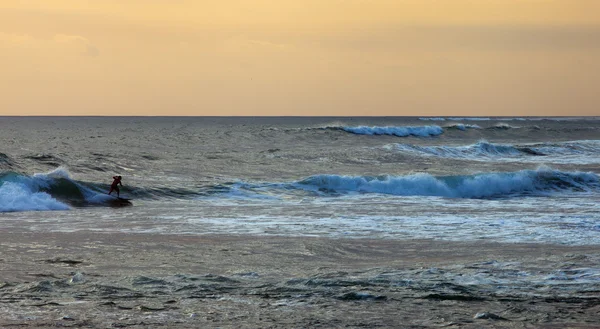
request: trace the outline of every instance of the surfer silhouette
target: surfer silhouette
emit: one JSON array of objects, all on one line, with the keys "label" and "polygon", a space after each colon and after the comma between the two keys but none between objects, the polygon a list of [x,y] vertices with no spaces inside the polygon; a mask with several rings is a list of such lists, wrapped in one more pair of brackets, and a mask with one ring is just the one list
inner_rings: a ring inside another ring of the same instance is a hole
[{"label": "surfer silhouette", "polygon": [[107,194],[109,195],[114,191],[118,192],[117,193],[117,197],[121,196],[120,195],[120,191],[118,187],[119,183],[122,187],[121,178],[123,177],[119,176],[113,176],[114,181],[112,182],[109,193]]}]

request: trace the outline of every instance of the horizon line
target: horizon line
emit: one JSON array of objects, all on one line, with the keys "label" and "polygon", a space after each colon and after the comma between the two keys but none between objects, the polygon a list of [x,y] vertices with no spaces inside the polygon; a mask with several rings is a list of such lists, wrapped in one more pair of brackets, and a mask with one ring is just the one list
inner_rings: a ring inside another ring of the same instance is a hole
[{"label": "horizon line", "polygon": [[463,117],[486,118],[517,118],[521,117],[526,118],[600,118],[600,114],[596,115],[550,115],[546,116],[542,115],[357,115],[314,115],[316,116],[308,115],[93,115],[8,115],[0,114],[0,118],[8,117],[15,118],[24,117],[22,118],[33,117],[119,117],[157,118],[174,118],[180,117],[182,118],[191,117],[222,118],[307,118],[321,118],[332,117],[355,118],[383,118],[387,117],[424,118],[454,118]]}]

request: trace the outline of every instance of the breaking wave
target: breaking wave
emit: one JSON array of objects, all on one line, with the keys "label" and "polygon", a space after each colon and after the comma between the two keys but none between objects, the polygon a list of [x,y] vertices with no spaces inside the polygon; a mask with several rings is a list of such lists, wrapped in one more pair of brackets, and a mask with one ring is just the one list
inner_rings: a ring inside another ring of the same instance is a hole
[{"label": "breaking wave", "polygon": [[477,125],[467,124],[452,124],[445,127],[447,129],[457,129],[462,131],[466,131],[468,129],[481,129],[481,127]]},{"label": "breaking wave", "polygon": [[441,135],[444,129],[439,126],[431,125],[433,126],[402,126],[398,127],[388,126],[363,126],[349,127],[351,126],[337,127],[336,129],[355,134],[362,135],[388,135],[402,137],[412,136],[427,137]]},{"label": "breaking wave", "polygon": [[495,198],[506,198],[530,196],[547,196],[563,193],[600,193],[600,179],[597,174],[590,172],[567,172],[551,169],[547,167],[541,167],[536,170],[524,170],[513,172],[497,172],[468,175],[442,176],[435,176],[425,173],[400,176],[383,175],[379,176],[350,176],[330,174],[314,175],[298,181],[288,182],[254,183],[237,183],[232,185],[230,190],[216,197],[225,200],[233,198],[256,199],[287,199],[294,196],[303,198],[307,196],[320,197],[333,197],[372,194],[380,194],[398,196],[423,196],[476,199]]},{"label": "breaking wave", "polygon": [[596,174],[588,172],[566,172],[544,168],[534,170],[524,170],[515,172],[497,173],[485,173],[473,175],[457,176],[434,176],[426,173],[402,176],[380,176],[376,177],[364,176],[316,175],[292,184],[297,188],[311,191],[320,194],[376,193],[403,196],[432,196],[456,198],[488,198],[530,195],[547,195],[554,192],[591,192],[600,190],[600,179]]},{"label": "breaking wave", "polygon": [[53,210],[67,210],[74,206],[105,205],[111,205],[116,199],[107,195],[105,185],[100,185],[88,184],[71,179],[69,172],[65,169],[60,167],[47,173],[43,173],[35,174],[30,176],[11,171],[0,173],[0,212],[32,211]]},{"label": "breaking wave", "polygon": [[66,204],[59,201],[50,194],[53,185],[51,181],[56,179],[59,180],[64,178],[65,172],[58,169],[47,174],[38,174],[31,176],[20,175],[14,172],[5,172],[0,175],[0,212],[36,210],[65,210],[71,208]]},{"label": "breaking wave", "polygon": [[489,127],[486,129],[502,130],[516,129],[520,129],[522,127],[517,126],[513,126],[505,123],[499,123],[491,127]]},{"label": "breaking wave", "polygon": [[[130,205],[119,200],[112,196],[107,195],[110,184],[86,182],[73,179],[67,169],[60,167],[46,173],[40,173],[29,175],[12,171],[0,172],[0,212],[38,211],[53,210],[68,210],[74,207],[105,206],[117,206]],[[121,187],[121,195],[138,199],[154,200],[163,199],[191,199],[195,197],[230,194],[231,195],[240,194],[234,183],[226,183],[224,184],[212,184],[201,186],[158,186],[138,187],[131,185]]]}]

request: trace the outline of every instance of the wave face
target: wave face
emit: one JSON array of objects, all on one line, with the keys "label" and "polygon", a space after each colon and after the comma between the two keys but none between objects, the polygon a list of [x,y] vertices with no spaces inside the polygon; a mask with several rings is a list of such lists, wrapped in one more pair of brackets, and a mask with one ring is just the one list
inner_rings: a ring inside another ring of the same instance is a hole
[{"label": "wave face", "polygon": [[105,194],[104,189],[99,185],[87,184],[71,179],[67,170],[63,168],[58,168],[47,173],[35,174],[30,176],[21,174],[14,172],[6,172],[0,173],[0,212],[34,211],[51,210],[67,210],[74,206],[105,205],[110,205],[114,198]]},{"label": "wave face", "polygon": [[413,126],[397,127],[389,126],[385,127],[381,126],[372,126],[374,127],[365,126],[349,127],[349,126],[338,128],[347,132],[360,135],[389,135],[401,137],[413,136],[426,137],[441,135],[444,129],[439,126],[431,125],[433,126]]},{"label": "wave face", "polygon": [[426,156],[433,156],[445,158],[464,159],[479,161],[493,160],[514,161],[525,161],[529,160],[534,161],[540,161],[556,163],[572,163],[583,164],[596,163],[600,162],[598,156],[600,153],[600,141],[594,140],[579,141],[555,143],[546,143],[515,145],[509,144],[499,144],[482,141],[471,145],[461,146],[420,146],[408,144],[395,144],[394,147],[401,152],[416,154]]},{"label": "wave face", "polygon": [[547,168],[541,168],[537,170],[524,170],[516,172],[500,173],[490,173],[462,176],[434,176],[427,174],[419,174],[404,176],[382,176],[376,177],[360,176],[316,175],[295,183],[295,187],[323,194],[376,193],[403,196],[432,196],[456,198],[492,198],[531,195],[547,195],[554,192],[590,192],[597,191],[600,187],[600,179],[596,174],[581,172],[564,172]]}]

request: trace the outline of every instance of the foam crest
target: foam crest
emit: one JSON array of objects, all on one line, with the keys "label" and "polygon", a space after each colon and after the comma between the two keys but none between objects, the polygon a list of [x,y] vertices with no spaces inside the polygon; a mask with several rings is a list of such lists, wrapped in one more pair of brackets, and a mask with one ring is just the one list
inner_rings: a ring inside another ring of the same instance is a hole
[{"label": "foam crest", "polygon": [[505,130],[514,129],[518,129],[522,128],[518,126],[513,126],[506,123],[499,123],[491,127],[487,128],[488,129]]},{"label": "foam crest", "polygon": [[371,127],[367,126],[363,126],[351,127],[348,126],[340,128],[343,130],[350,133],[362,135],[389,135],[401,137],[414,136],[425,137],[441,135],[443,133],[443,129],[438,126],[433,125],[431,126],[408,126],[400,127],[386,126],[382,127],[376,126]]},{"label": "foam crest", "polygon": [[53,198],[47,193],[37,191],[35,187],[24,182],[12,182],[2,182],[0,186],[0,212],[34,211],[51,210],[66,210],[70,207]]},{"label": "foam crest", "polygon": [[477,125],[469,124],[464,124],[458,123],[460,124],[453,124],[446,126],[446,128],[455,129],[462,130],[460,131],[465,131],[468,129],[481,129],[481,127]]}]

